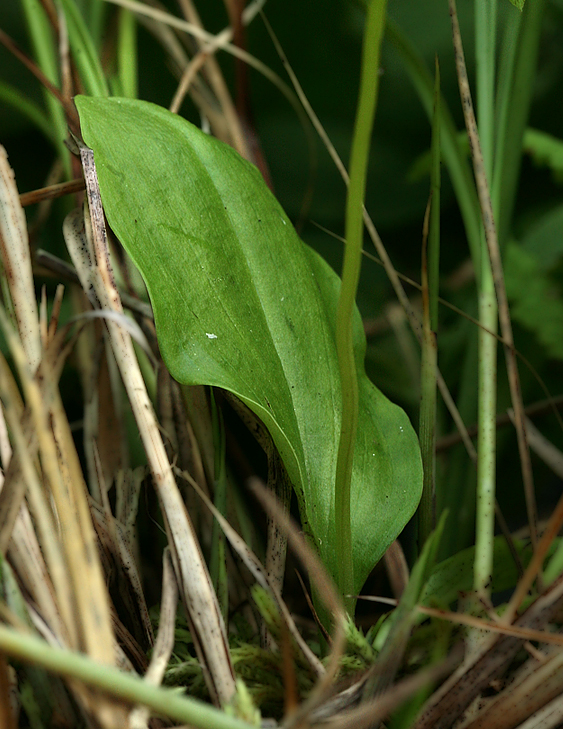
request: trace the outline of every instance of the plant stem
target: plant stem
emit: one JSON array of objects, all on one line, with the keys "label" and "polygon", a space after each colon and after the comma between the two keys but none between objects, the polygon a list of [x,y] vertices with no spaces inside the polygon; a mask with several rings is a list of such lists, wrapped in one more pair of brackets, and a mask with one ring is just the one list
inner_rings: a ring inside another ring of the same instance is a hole
[{"label": "plant stem", "polygon": [[252,729],[250,724],[200,701],[179,695],[176,690],[152,685],[135,674],[126,674],[113,667],[99,663],[84,655],[67,650],[51,647],[44,641],[32,635],[24,634],[0,624],[0,651],[7,655],[46,669],[57,674],[82,681],[90,686],[98,688],[112,696],[134,704],[139,703],[166,717],[204,729]]},{"label": "plant stem", "polygon": [[439,301],[440,223],[441,177],[441,113],[440,70],[437,56],[435,62],[435,75],[434,102],[432,124],[431,164],[431,198],[430,221],[428,244],[428,280],[430,303],[430,325],[433,332],[438,333],[439,321],[438,313]]},{"label": "plant stem", "polygon": [[[419,532],[418,539],[420,552],[434,528],[435,516],[435,471],[436,412],[437,350],[436,333],[438,329],[439,260],[440,252],[440,76],[438,60],[436,58],[435,69],[434,104],[432,123],[432,139],[431,198],[429,204],[430,223],[425,219],[423,239],[422,273],[423,325],[421,348],[421,394],[419,436],[424,473],[422,496],[418,514]],[[428,236],[428,251],[426,251],[426,240]]]},{"label": "plant stem", "polygon": [[[478,442],[476,513],[476,540],[474,570],[474,588],[477,594],[486,598],[490,593],[490,584],[493,562],[494,516],[496,476],[496,398],[497,376],[497,340],[486,331],[479,329],[479,365],[478,410],[479,435]],[[480,0],[475,3],[476,78],[478,126],[484,163],[484,171],[488,179],[492,181],[494,149],[496,16],[497,12],[497,0]],[[498,311],[492,271],[483,228],[481,234],[480,267],[481,272],[478,296],[480,322],[487,330],[497,333]],[[476,268],[479,262],[473,261]]]},{"label": "plant stem", "polygon": [[[370,145],[378,91],[380,50],[385,22],[386,0],[372,0],[368,5],[363,51],[359,99],[351,151],[350,176],[346,207],[346,240],[341,289],[337,312],[336,342],[342,390],[342,416],[335,485],[335,518],[338,573],[338,586],[343,596],[353,593],[354,588],[350,504],[350,495],[354,450],[358,417],[358,384],[353,345],[352,320],[361,265],[363,230],[363,210]],[[353,598],[344,597],[346,608],[352,610]]]}]

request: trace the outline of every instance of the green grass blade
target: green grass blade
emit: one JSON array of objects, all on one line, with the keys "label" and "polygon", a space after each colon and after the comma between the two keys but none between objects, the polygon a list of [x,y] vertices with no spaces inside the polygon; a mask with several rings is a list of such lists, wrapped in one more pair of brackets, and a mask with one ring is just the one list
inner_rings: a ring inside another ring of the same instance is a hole
[{"label": "green grass blade", "polygon": [[441,104],[440,81],[440,69],[438,60],[436,57],[435,71],[434,104],[432,122],[431,168],[431,205],[428,244],[428,276],[430,303],[430,324],[432,331],[438,333],[439,323],[438,311],[439,307],[440,233],[441,172]]},{"label": "green grass blade", "polygon": [[18,89],[0,80],[0,100],[14,109],[18,111],[21,115],[25,117],[44,134],[47,139],[54,143],[56,142],[50,122],[43,109],[29,99]]},{"label": "green grass blade", "polygon": [[[59,84],[58,55],[52,29],[47,16],[39,0],[22,0],[22,4],[32,45],[37,62],[44,74],[55,84]],[[44,90],[45,103],[50,115],[53,130],[52,134],[55,140],[59,156],[63,163],[66,176],[70,177],[71,173],[69,152],[64,143],[67,133],[67,125],[64,113],[59,103],[48,91]]]},{"label": "green grass blade", "polygon": [[95,45],[84,19],[73,0],[61,0],[67,24],[70,46],[86,93],[91,96],[102,97],[109,95],[108,88]]},{"label": "green grass blade", "polygon": [[502,56],[506,59],[501,68],[498,93],[499,119],[496,140],[495,172],[492,182],[491,194],[499,238],[499,243],[502,247],[509,236],[520,170],[523,140],[528,119],[536,74],[540,35],[545,0],[535,0],[527,4],[522,14],[512,10],[507,25]]},{"label": "green grass blade", "polygon": [[[477,196],[470,166],[457,141],[457,130],[452,116],[444,99],[441,98],[441,137],[442,157],[451,179],[463,220],[470,250],[474,261],[480,248],[480,214]],[[387,36],[397,51],[430,121],[432,117],[433,101],[433,80],[423,61],[408,39],[396,24],[388,17],[387,22]]]}]

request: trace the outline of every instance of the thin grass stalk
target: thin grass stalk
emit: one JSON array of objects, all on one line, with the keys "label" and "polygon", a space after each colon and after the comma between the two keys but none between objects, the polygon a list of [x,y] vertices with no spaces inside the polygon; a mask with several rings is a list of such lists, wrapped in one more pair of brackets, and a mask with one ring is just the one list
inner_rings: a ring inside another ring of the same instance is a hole
[{"label": "thin grass stalk", "polygon": [[434,111],[432,117],[432,158],[430,199],[426,211],[422,241],[422,331],[420,385],[420,420],[419,437],[423,471],[422,497],[418,511],[418,547],[420,552],[434,528],[436,518],[435,507],[436,467],[436,381],[438,362],[438,351],[435,334],[438,330],[438,299],[440,268],[440,68],[436,58],[436,76],[434,86]]},{"label": "thin grass stalk", "polygon": [[496,51],[497,12],[497,0],[479,0],[474,3],[475,17],[475,52],[476,74],[477,121],[486,174],[492,181],[495,129],[495,103]]},{"label": "thin grass stalk", "polygon": [[422,292],[423,320],[421,350],[421,396],[419,437],[423,467],[423,491],[418,513],[419,534],[418,539],[420,552],[435,526],[436,421],[437,347],[436,335],[438,327],[439,258],[440,234],[440,76],[438,62],[436,58],[436,69],[431,154],[432,158],[431,179],[431,195],[424,222],[422,261]]},{"label": "thin grass stalk", "polygon": [[[220,105],[230,134],[233,147],[244,157],[252,161],[248,144],[235,106],[219,65],[214,55],[210,53],[206,58],[205,64],[210,85],[214,92]],[[203,28],[199,15],[191,0],[180,0],[180,4],[187,20],[198,27]],[[205,43],[198,42],[201,51],[205,54],[211,50]]]},{"label": "thin grass stalk", "polygon": [[477,130],[458,21],[455,0],[449,0],[459,85],[466,125],[471,146],[477,189],[480,202],[489,258],[490,258],[501,328],[505,350],[511,397],[515,414],[516,426],[531,537],[534,545],[537,541],[536,512],[531,461],[526,436],[519,374],[516,359],[510,315],[497,234],[487,178]]},{"label": "thin grass stalk", "polygon": [[[496,401],[497,379],[497,340],[488,331],[497,332],[498,312],[493,276],[483,228],[481,228],[481,243],[479,259],[473,261],[475,269],[480,268],[481,273],[478,284],[478,297],[479,319],[482,326],[478,332],[478,425],[476,515],[476,535],[474,569],[474,591],[485,600],[490,596],[490,585],[493,562],[494,514],[496,483]],[[488,182],[492,180],[494,148],[495,112],[495,66],[497,5],[496,0],[482,0],[475,3],[476,77],[478,127],[484,163],[483,174]]]},{"label": "thin grass stalk", "polygon": [[122,672],[115,668],[103,665],[79,653],[49,646],[46,642],[31,635],[26,635],[0,624],[0,650],[7,655],[46,669],[59,675],[78,680],[94,688],[98,688],[111,696],[131,703],[146,706],[155,713],[202,729],[250,729],[254,726],[200,701],[179,695],[176,689],[163,688],[151,685],[138,676]]},{"label": "thin grass stalk", "polygon": [[[474,474],[467,470],[466,454],[459,449],[449,461],[447,474],[442,479],[452,486],[445,490],[437,486],[436,507],[438,515],[448,508],[450,517],[441,546],[442,558],[448,557],[465,547],[473,536],[474,528]],[[459,144],[457,128],[446,101],[441,98],[441,144],[442,156],[454,189],[464,225],[470,252],[473,260],[480,260],[480,219],[479,204],[469,163]],[[456,405],[438,371],[438,384],[441,394],[458,430],[462,435],[466,452],[472,461],[476,461],[476,453],[472,442],[465,432],[464,421],[474,421],[476,416],[473,375],[477,366],[477,344],[468,336],[468,346],[462,373],[460,394]],[[387,24],[388,37],[398,53],[428,117],[431,118],[433,101],[432,80],[424,62],[410,41],[396,24],[388,17]],[[476,267],[475,276],[479,284],[480,268]]]},{"label": "thin grass stalk", "polygon": [[[174,647],[175,636],[176,611],[178,600],[178,589],[169,548],[166,548],[163,555],[163,571],[158,635],[152,652],[150,665],[144,677],[145,681],[157,687],[161,684]],[[130,714],[130,729],[147,729],[150,713],[147,707],[136,707]]]},{"label": "thin grass stalk", "polygon": [[349,597],[354,591],[350,505],[350,493],[359,404],[357,376],[353,345],[352,320],[361,265],[363,233],[363,211],[369,154],[379,83],[379,57],[385,22],[386,0],[371,0],[367,12],[358,107],[352,144],[350,168],[350,181],[347,194],[345,235],[347,243],[345,248],[341,290],[337,310],[336,343],[342,391],[342,420],[335,479],[335,526],[339,589],[348,610],[353,609],[353,598]]},{"label": "thin grass stalk", "polygon": [[[222,516],[226,517],[227,507],[226,442],[226,437],[222,413],[218,408],[212,392],[211,397],[211,404],[213,428],[215,461],[214,468],[214,506]],[[228,582],[225,546],[225,538],[218,522],[214,520],[213,524],[210,566],[210,575],[219,603],[220,608],[225,624],[228,624],[229,603],[228,598]]]},{"label": "thin grass stalk", "polygon": [[437,333],[439,328],[439,309],[440,231],[441,174],[441,113],[440,68],[437,56],[435,62],[435,76],[434,99],[432,123],[431,164],[431,187],[430,216],[428,246],[428,273],[430,325],[433,332]]}]

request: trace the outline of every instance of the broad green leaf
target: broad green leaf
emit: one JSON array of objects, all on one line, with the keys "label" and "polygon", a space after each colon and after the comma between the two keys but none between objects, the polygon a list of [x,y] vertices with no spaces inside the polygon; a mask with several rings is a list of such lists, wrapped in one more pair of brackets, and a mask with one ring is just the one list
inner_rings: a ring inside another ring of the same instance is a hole
[{"label": "broad green leaf", "polygon": [[[330,267],[300,240],[286,215],[268,189],[256,168],[227,146],[206,135],[181,118],[149,103],[129,100],[76,97],[84,140],[94,151],[102,198],[108,221],[144,277],[151,298],[162,355],[172,375],[184,384],[205,384],[227,389],[248,405],[269,429],[297,493],[302,522],[333,575],[338,575],[334,544],[334,483],[341,414],[341,392],[334,337],[339,280]],[[368,380],[364,371],[365,339],[358,311],[354,323],[355,351],[360,384],[361,412],[355,452],[351,502],[355,590],[359,590],[372,567],[411,517],[420,499],[422,473],[417,439],[406,415]]]}]

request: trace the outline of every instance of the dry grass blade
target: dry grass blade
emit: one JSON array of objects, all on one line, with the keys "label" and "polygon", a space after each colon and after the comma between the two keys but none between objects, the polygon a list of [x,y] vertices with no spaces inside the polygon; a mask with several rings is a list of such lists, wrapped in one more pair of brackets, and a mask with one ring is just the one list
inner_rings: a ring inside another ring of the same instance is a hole
[{"label": "dry grass blade", "polygon": [[524,411],[511,322],[502,263],[489,188],[472,101],[457,14],[455,0],[449,0],[456,63],[460,93],[465,121],[471,148],[474,170],[486,241],[489,254],[499,312],[499,319],[504,343],[510,389],[515,418],[530,531],[532,542],[535,548],[537,540],[537,517],[530,455],[526,435]]},{"label": "dry grass blade", "polygon": [[83,178],[69,181],[52,185],[25,193],[20,195],[20,203],[22,207],[28,206],[42,202],[46,200],[51,200],[74,193],[82,191],[85,187]]},{"label": "dry grass blade", "polygon": [[454,649],[447,659],[435,666],[422,670],[415,675],[402,680],[372,701],[366,703],[353,710],[345,712],[331,720],[312,725],[329,729],[362,729],[377,726],[382,720],[416,693],[426,686],[435,682],[450,674],[457,666],[462,658],[462,649]]},{"label": "dry grass blade", "polygon": [[[463,666],[447,680],[439,690],[428,701],[415,725],[415,729],[449,729],[462,714],[469,705],[493,679],[502,674],[523,644],[525,639],[503,635],[488,644],[472,657],[469,663]],[[563,606],[563,575],[549,589],[534,602],[512,627],[530,629],[536,631],[551,622]]]},{"label": "dry grass blade", "polygon": [[560,529],[563,524],[563,494],[560,498],[556,507],[551,515],[540,541],[536,547],[533,557],[518,584],[502,617],[502,622],[507,625],[513,620],[523,600],[541,569],[544,560],[549,548]]},{"label": "dry grass blade", "polygon": [[[546,439],[534,424],[526,417],[525,419],[527,436],[530,447],[555,474],[561,479],[563,479],[563,453],[556,446]],[[506,414],[514,424],[514,415],[511,408]]]},{"label": "dry grass blade", "polygon": [[[231,135],[231,145],[244,157],[252,161],[249,149],[242,126],[220,67],[213,55],[214,51],[218,49],[221,44],[213,46],[199,41],[201,65],[205,65],[210,84],[219,102],[228,129]],[[178,90],[170,109],[177,112],[189,85],[189,76],[197,72],[197,67],[200,63],[197,56],[186,69]],[[203,29],[199,15],[191,0],[180,0],[180,4],[186,18],[195,26]]]},{"label": "dry grass blade", "polygon": [[12,676],[13,670],[8,664],[4,655],[0,655],[0,725],[4,729],[16,729],[17,725],[14,710],[19,708],[11,701],[12,685],[14,676]]},{"label": "dry grass blade", "polygon": [[[29,414],[25,412],[19,391],[6,362],[2,356],[0,360],[0,395],[6,418],[12,432],[16,426],[21,437],[21,448],[16,447],[17,456],[13,457],[11,450],[3,455],[2,460],[4,468],[2,488],[0,494],[0,553],[5,554],[11,539],[12,531],[25,494],[26,486],[25,478],[22,478],[21,455],[23,446],[27,450],[27,445],[21,431],[23,422],[23,432],[29,427]],[[26,451],[24,457],[29,457]],[[33,467],[31,460],[29,466]]]},{"label": "dry grass blade", "polygon": [[267,512],[275,518],[281,530],[285,532],[290,546],[306,568],[318,592],[334,622],[331,650],[327,658],[325,674],[321,676],[305,702],[283,723],[285,728],[297,727],[308,720],[310,715],[327,697],[331,693],[334,680],[338,672],[346,641],[345,627],[347,618],[341,600],[327,571],[314,550],[308,544],[288,514],[278,504],[272,493],[257,479],[250,479],[249,486]]},{"label": "dry grass blade", "polygon": [[322,677],[325,673],[325,669],[320,661],[311,650],[300,634],[275,584],[270,580],[266,571],[256,556],[244,541],[215,507],[191,476],[186,473],[181,473],[182,477],[186,479],[194,489],[218,522],[226,537],[232,546],[261,587],[267,591],[273,598],[287,627],[289,634],[293,638],[298,649],[302,654],[305,662],[309,664],[316,675]]},{"label": "dry grass blade", "polygon": [[526,721],[518,726],[518,729],[559,729],[563,721],[563,702],[560,695],[532,716]]},{"label": "dry grass blade", "polygon": [[[218,46],[227,50],[235,56],[248,61],[249,55],[230,44],[233,34],[232,28],[228,27],[216,35],[208,32],[200,25],[184,21],[174,16],[169,13],[136,0],[105,0],[109,2],[121,6],[141,15],[144,15],[158,21],[187,32],[200,41],[210,44],[218,44]],[[245,24],[249,24],[260,11],[265,4],[265,0],[255,0],[248,5],[242,15],[242,19]]]},{"label": "dry grass blade", "polygon": [[563,652],[559,650],[552,653],[551,657],[544,657],[543,663],[531,658],[526,662],[524,671],[509,684],[507,688],[493,699],[478,713],[477,717],[463,724],[459,729],[488,729],[492,726],[496,729],[514,729],[522,722],[562,693],[563,667]]},{"label": "dry grass blade", "polygon": [[[61,542],[60,549],[53,538],[57,532],[49,518],[49,506],[43,497],[39,480],[27,451],[27,441],[19,427],[22,415],[12,408],[17,399],[9,396],[10,381],[4,361],[3,395],[10,406],[9,412],[18,446],[18,455],[25,475],[19,482],[29,487],[30,501],[36,513],[39,532],[53,578],[63,624],[48,596],[50,580],[43,575],[46,590],[41,590],[46,601],[37,603],[41,609],[46,609],[59,638],[84,651],[97,660],[111,665],[114,661],[113,638],[108,596],[97,550],[96,539],[87,502],[87,490],[58,390],[58,378],[60,370],[59,343],[46,321],[46,312],[43,306],[43,334],[45,349],[41,344],[41,328],[38,318],[25,219],[13,177],[2,149],[1,166],[2,254],[5,272],[10,283],[10,296],[20,337],[15,334],[4,313],[0,309],[0,324],[16,365],[29,410],[27,430],[36,434],[32,451],[38,446],[43,474],[53,499]],[[104,727],[115,727],[120,713],[104,701],[94,702],[88,691],[80,691],[81,698]],[[20,558],[19,569],[30,569]],[[30,519],[26,530],[31,538],[32,529]],[[27,511],[21,513],[25,524]],[[22,495],[21,485],[17,490]]]},{"label": "dry grass blade", "polygon": [[[225,629],[216,596],[193,528],[167,458],[160,431],[135,354],[130,336],[117,322],[107,319],[106,323],[112,347],[143,442],[164,516],[177,579],[188,617],[193,638],[210,692],[215,702],[224,703],[230,700],[235,690],[234,676]],[[93,279],[96,296],[102,308],[122,314],[121,302],[111,272],[103,212],[92,151],[82,146],[80,150],[86,181],[90,218],[85,218],[86,236],[92,235],[92,246],[95,252],[95,267],[85,278],[82,285],[88,288]],[[78,230],[75,238],[67,237],[69,248],[84,245],[83,237]]]},{"label": "dry grass blade", "polygon": [[[3,357],[0,360],[0,395],[10,429],[15,451],[7,471],[7,477],[2,494],[12,486],[16,494],[28,492],[28,497],[51,577],[55,584],[63,612],[66,616],[66,624],[73,626],[70,620],[72,601],[67,585],[67,578],[64,560],[60,545],[56,537],[56,530],[50,506],[46,499],[35,465],[38,440],[34,437],[29,445],[24,432],[33,433],[30,427],[30,420],[28,416],[21,422],[22,409],[14,402],[13,393],[18,394],[10,371]],[[14,534],[13,530],[18,522],[15,519],[11,529],[8,523],[3,523],[0,537],[3,554],[6,550],[10,539],[15,536],[14,548],[18,547],[17,537],[23,524],[23,510],[19,513],[20,527]],[[63,626],[56,611],[52,610],[45,615],[50,621],[51,626],[65,643],[69,639]],[[44,607],[43,602],[38,603]]]},{"label": "dry grass blade", "polygon": [[[164,552],[163,559],[162,596],[160,609],[159,628],[157,637],[149,667],[144,677],[147,682],[157,685],[161,683],[174,646],[176,609],[178,598],[178,590],[171,559],[168,547]],[[131,712],[130,719],[130,729],[147,729],[150,711],[143,707],[138,707]]]},{"label": "dry grass blade", "polygon": [[[113,555],[118,569],[122,576],[120,584],[123,599],[126,605],[131,601],[128,599],[129,591],[134,595],[136,610],[139,614],[141,623],[142,633],[148,644],[152,646],[154,642],[154,636],[142,586],[142,582],[131,547],[125,527],[103,508],[92,499],[91,506],[96,528],[101,542]],[[107,525],[111,520],[112,526]],[[132,608],[129,612],[134,615]],[[127,586],[129,590],[125,590]]]},{"label": "dry grass blade", "polygon": [[39,325],[25,215],[19,197],[12,169],[9,165],[5,149],[0,144],[0,241],[4,273],[7,279],[19,333],[21,340],[31,371],[35,371],[41,358],[41,345]]},{"label": "dry grass blade", "polygon": [[[301,118],[301,108],[291,90],[283,80],[264,63],[254,56],[229,42],[232,35],[231,29],[227,28],[219,34],[214,35],[195,25],[175,16],[136,0],[105,0],[109,2],[121,6],[141,15],[189,34],[195,38],[209,44],[214,49],[220,49],[229,53],[254,68],[279,89]],[[226,126],[224,118],[205,103],[201,107],[212,121],[213,117],[217,123],[217,128],[225,130]],[[248,6],[242,16],[245,23],[249,22],[262,6],[262,0],[257,0]],[[182,51],[179,55],[176,47],[176,57],[181,56],[180,68],[185,69],[187,62]],[[226,141],[224,133],[215,135]]]},{"label": "dry grass blade", "polygon": [[[40,365],[37,379],[31,377],[20,342],[0,309],[0,322],[17,366],[32,417],[31,421],[37,434],[42,467],[49,486],[57,517],[64,564],[52,563],[54,577],[60,575],[55,584],[66,633],[71,636],[71,646],[81,649],[100,662],[110,665],[114,664],[114,643],[108,596],[87,500],[87,491],[67,420],[56,384],[57,379],[49,357],[45,356]],[[86,690],[80,690],[81,702],[95,714],[103,727],[119,727],[120,714],[111,703],[95,700]],[[54,530],[51,526],[51,532],[43,531],[49,539]],[[44,574],[43,579],[47,586],[49,581]],[[48,541],[44,546],[48,554]]]}]

